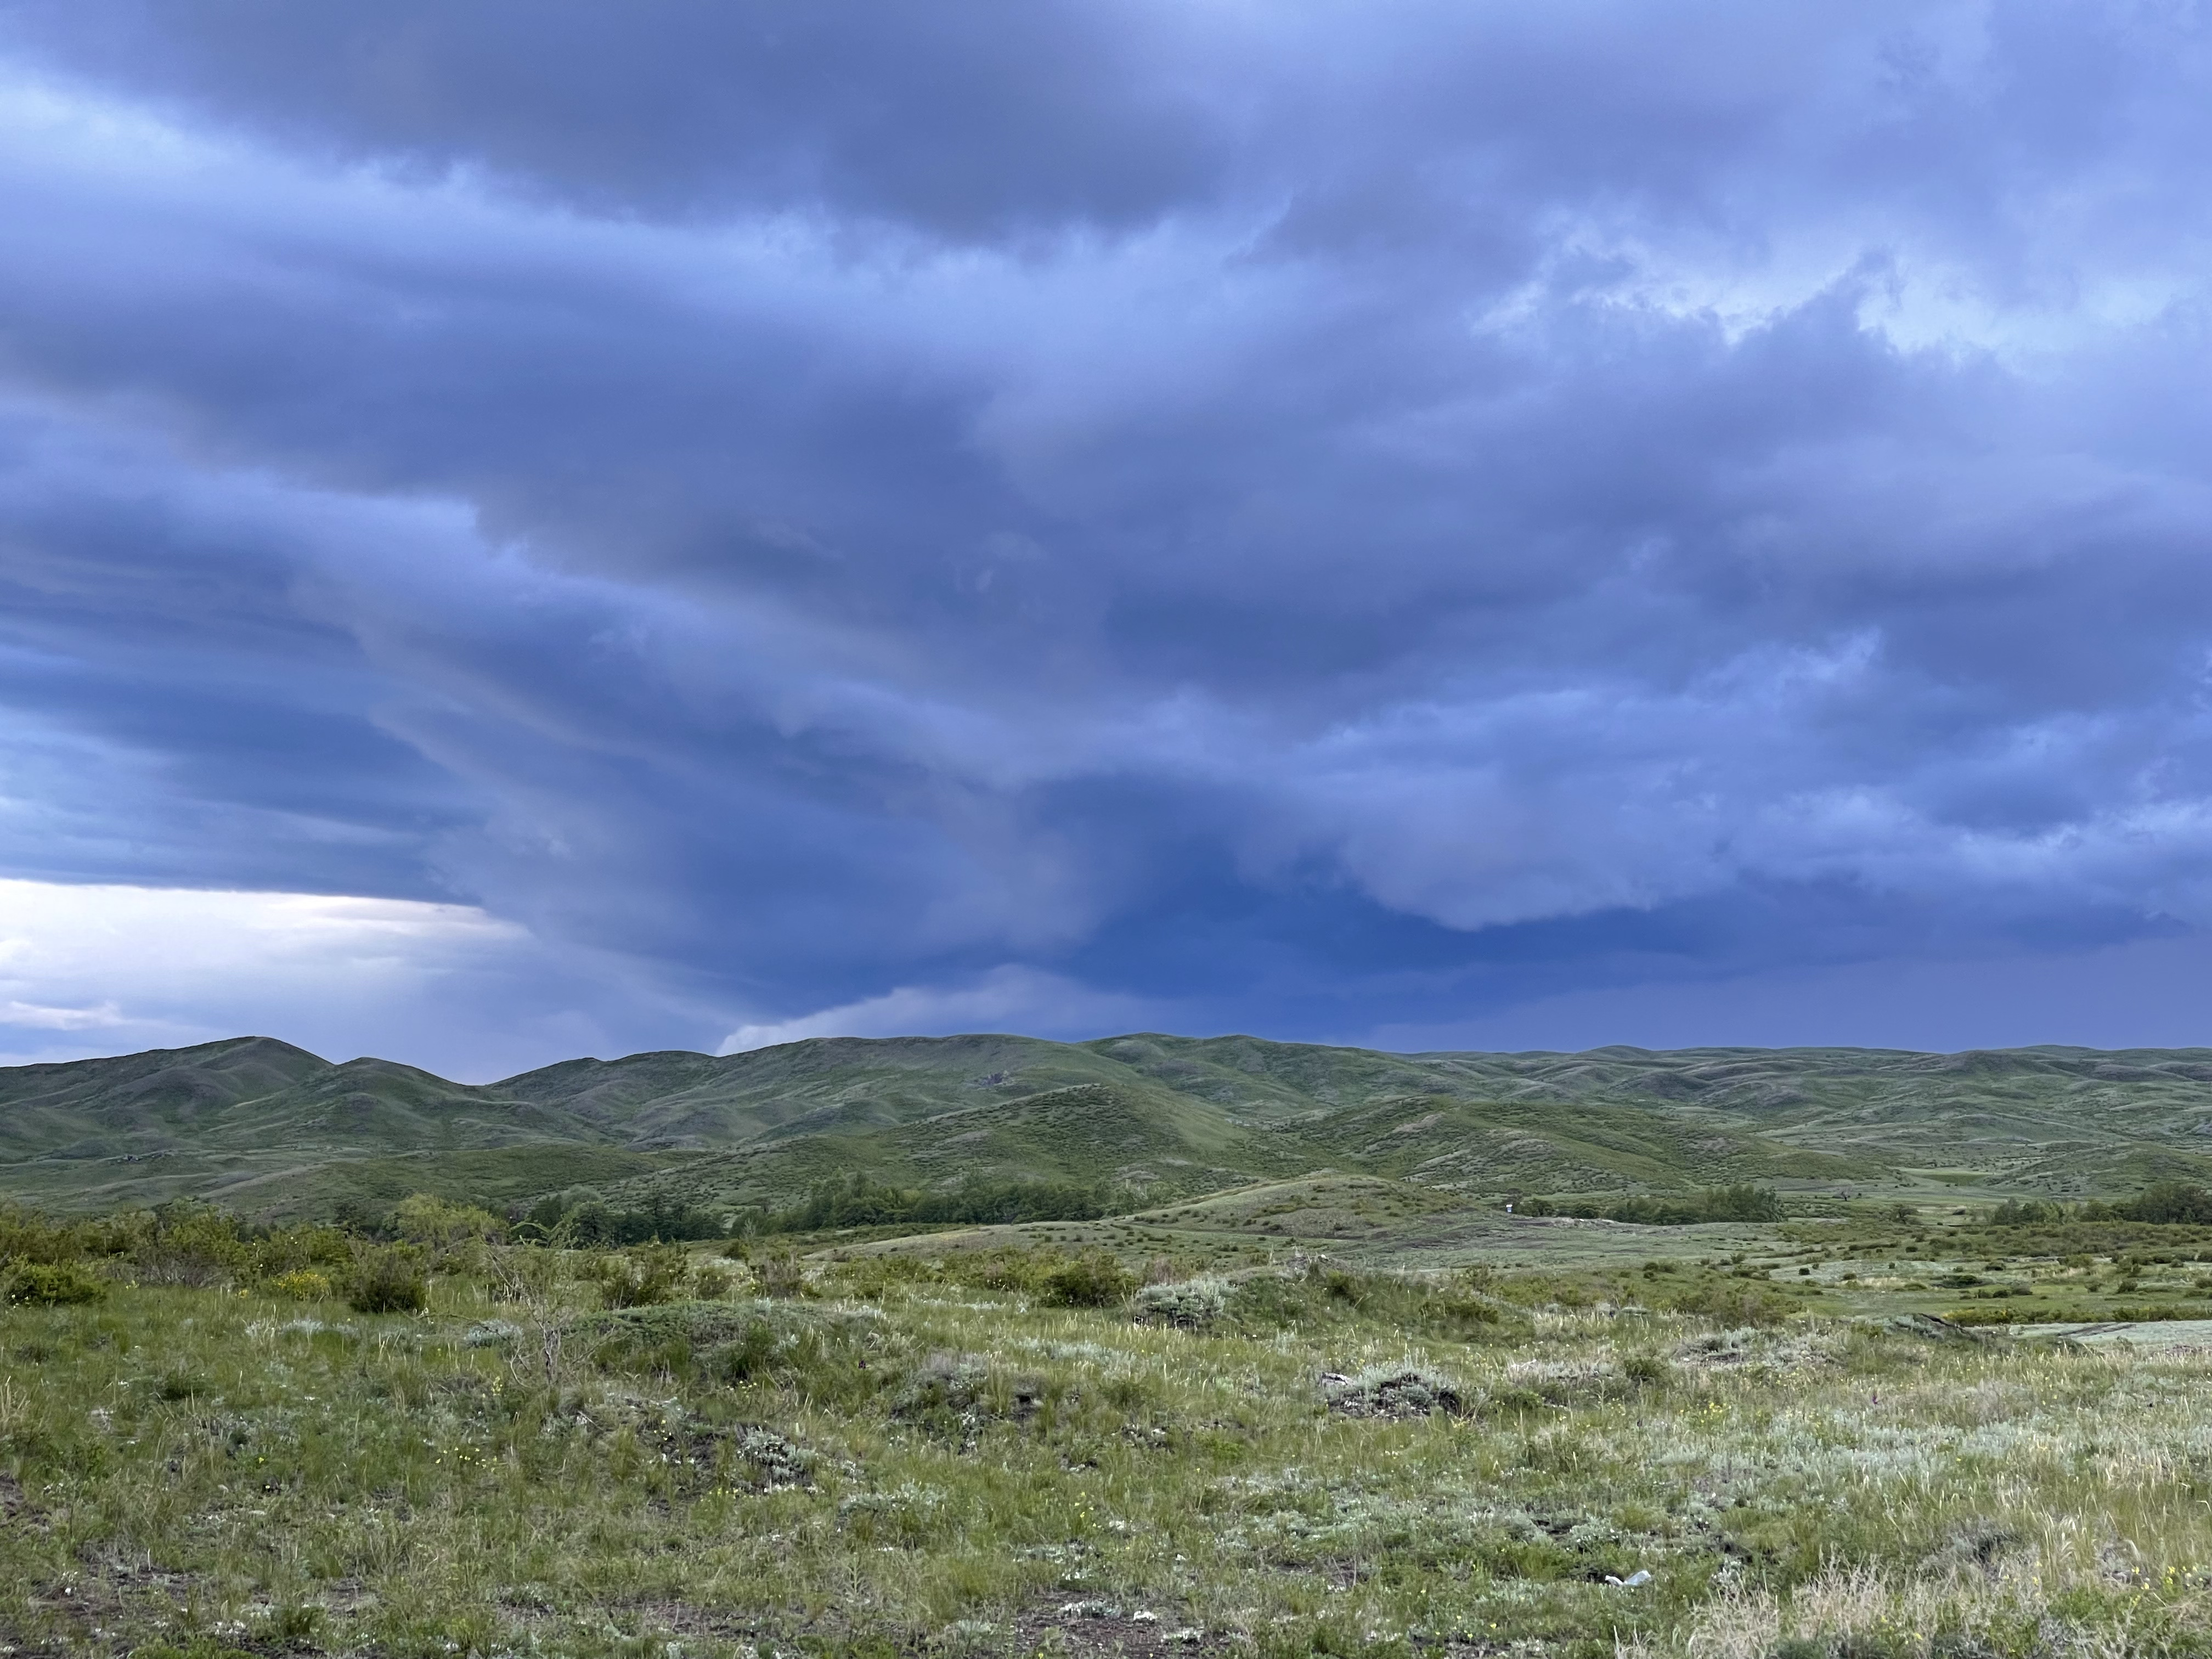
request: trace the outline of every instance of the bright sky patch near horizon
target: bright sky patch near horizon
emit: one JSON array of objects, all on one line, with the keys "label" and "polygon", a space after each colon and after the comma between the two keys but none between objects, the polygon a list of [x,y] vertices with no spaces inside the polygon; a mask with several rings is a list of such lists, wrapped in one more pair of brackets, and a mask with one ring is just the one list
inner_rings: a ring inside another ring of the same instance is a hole
[{"label": "bright sky patch near horizon", "polygon": [[399,0],[363,11],[249,0],[3,0],[0,16],[0,1064],[258,1033],[485,1079],[574,1054],[986,1028],[1081,1036],[1139,1027],[1415,1047],[2212,1042],[2212,17],[2206,4],[1552,5],[838,4]]}]

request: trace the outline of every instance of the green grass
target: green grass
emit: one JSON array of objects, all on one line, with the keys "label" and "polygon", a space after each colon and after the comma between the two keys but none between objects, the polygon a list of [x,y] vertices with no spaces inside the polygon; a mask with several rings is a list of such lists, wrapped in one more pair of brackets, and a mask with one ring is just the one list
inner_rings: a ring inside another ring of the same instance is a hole
[{"label": "green grass", "polygon": [[[1984,1253],[1993,1229],[1952,1228],[1943,1264],[1979,1283],[1917,1292],[1852,1252],[1891,1243],[1868,1221],[1793,1224],[1722,1255],[1713,1230],[1530,1225],[1552,1248],[1406,1273],[1254,1242],[1261,1257],[1162,1247],[1292,1213],[1421,1224],[1424,1194],[1374,1180],[1333,1176],[1170,1208],[1160,1224],[975,1231],[735,1261],[694,1252],[714,1299],[602,1311],[599,1258],[471,1245],[413,1316],[275,1297],[248,1276],[195,1288],[133,1283],[127,1257],[98,1258],[104,1301],[0,1310],[0,1637],[22,1652],[628,1655],[1172,1653],[1376,1656],[1649,1652],[1717,1656],[2211,1652],[2212,1469],[2202,1452],[2208,1377],[2190,1331],[2162,1347],[1952,1333],[1897,1316],[2016,1279],[2075,1297],[2187,1287],[2194,1237],[2075,1264]],[[1100,1308],[1051,1306],[1066,1285],[1114,1297],[1145,1271],[1173,1285]]]}]

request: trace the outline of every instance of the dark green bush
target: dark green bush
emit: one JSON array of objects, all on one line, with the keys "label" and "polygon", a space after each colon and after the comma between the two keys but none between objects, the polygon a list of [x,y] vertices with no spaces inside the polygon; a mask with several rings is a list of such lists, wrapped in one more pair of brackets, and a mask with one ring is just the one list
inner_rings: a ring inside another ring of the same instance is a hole
[{"label": "dark green bush", "polygon": [[1048,1272],[1038,1295],[1047,1305],[1067,1307],[1115,1307],[1126,1301],[1137,1286],[1137,1277],[1107,1252],[1086,1252]]},{"label": "dark green bush", "polygon": [[538,1201],[520,1220],[513,1235],[520,1240],[580,1248],[620,1247],[642,1243],[711,1239],[724,1236],[725,1224],[719,1215],[670,1200],[665,1194],[655,1194],[647,1205],[635,1209],[615,1208],[589,1188],[575,1188]]},{"label": "dark green bush", "polygon": [[2154,1182],[2133,1200],[2112,1208],[2121,1219],[2161,1224],[2212,1224],[2212,1194],[2200,1185],[2173,1181]]},{"label": "dark green bush", "polygon": [[4,1287],[4,1300],[14,1304],[52,1306],[85,1304],[104,1300],[108,1293],[108,1285],[88,1271],[72,1263],[19,1262],[0,1274],[0,1287]]},{"label": "dark green bush", "polygon": [[1564,1216],[1583,1218],[1602,1218],[1646,1225],[1672,1226],[1723,1222],[1774,1222],[1788,1218],[1785,1208],[1773,1189],[1739,1184],[1678,1194],[1640,1194],[1607,1200],[1527,1199],[1518,1202],[1519,1213],[1534,1217]]},{"label": "dark green bush", "polygon": [[767,1319],[757,1318],[750,1320],[735,1337],[708,1350],[708,1361],[713,1373],[719,1380],[736,1385],[773,1376],[779,1362],[788,1355],[788,1346]]},{"label": "dark green bush", "polygon": [[252,1253],[236,1218],[198,1200],[178,1200],[155,1209],[150,1231],[137,1242],[133,1257],[141,1282],[201,1287],[225,1284],[250,1268]]},{"label": "dark green bush", "polygon": [[88,1255],[114,1253],[101,1247],[109,1242],[101,1235],[112,1231],[111,1224],[60,1221],[0,1203],[0,1262],[16,1261],[52,1265],[76,1261]]},{"label": "dark green bush", "polygon": [[789,1232],[892,1224],[1012,1224],[1039,1221],[1091,1219],[1132,1206],[1135,1200],[1127,1193],[1103,1186],[1030,1180],[971,1182],[951,1192],[901,1188],[857,1174],[816,1185],[800,1204],[763,1218],[762,1231]]},{"label": "dark green bush", "polygon": [[271,1230],[249,1241],[246,1269],[255,1279],[266,1280],[306,1270],[341,1275],[350,1261],[355,1241],[341,1229],[332,1226],[301,1224]]},{"label": "dark green bush", "polygon": [[364,1245],[356,1249],[346,1285],[346,1299],[352,1310],[362,1313],[419,1312],[428,1305],[428,1285],[425,1254],[419,1247],[410,1245]]}]

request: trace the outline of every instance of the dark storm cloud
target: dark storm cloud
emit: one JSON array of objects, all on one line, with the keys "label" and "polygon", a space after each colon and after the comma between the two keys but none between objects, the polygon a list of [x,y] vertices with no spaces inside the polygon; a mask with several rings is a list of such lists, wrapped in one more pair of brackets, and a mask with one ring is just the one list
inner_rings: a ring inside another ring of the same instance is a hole
[{"label": "dark storm cloud", "polygon": [[611,958],[757,1031],[825,1007],[862,1019],[1128,1018],[1340,1036],[1609,985],[1935,954],[2111,945],[2212,920],[2206,194],[2212,124],[2203,8],[1881,5],[1822,17],[1758,6],[1330,7],[390,5],[357,15],[245,0],[0,7],[0,188],[13,208],[0,283],[0,694],[15,711],[0,846],[14,873],[459,898]]},{"label": "dark storm cloud", "polygon": [[352,16],[258,0],[12,9],[22,40],[75,69],[316,157],[375,160],[416,178],[479,168],[544,198],[612,215],[698,216],[817,201],[970,236],[1078,216],[1111,223],[1139,221],[1211,184],[1225,145],[1206,65],[1177,69],[1147,36],[1175,21],[1171,7],[1099,8],[1002,0],[935,11],[904,6],[719,5],[709,0],[653,0],[633,8],[508,0],[459,7],[410,0]]}]

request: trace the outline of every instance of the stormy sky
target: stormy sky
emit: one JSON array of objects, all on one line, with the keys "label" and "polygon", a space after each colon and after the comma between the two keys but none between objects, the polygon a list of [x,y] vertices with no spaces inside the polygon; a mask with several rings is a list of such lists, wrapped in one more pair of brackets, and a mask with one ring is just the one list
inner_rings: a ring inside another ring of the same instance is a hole
[{"label": "stormy sky", "polygon": [[484,1079],[573,1054],[746,1047],[816,1033],[1218,1031],[1412,1048],[1844,1042],[1923,1047],[2212,1043],[2212,11],[2189,0],[1780,7],[1747,0],[1291,0],[1291,3],[684,0],[0,0],[0,1061],[161,1047],[250,1030]]}]

